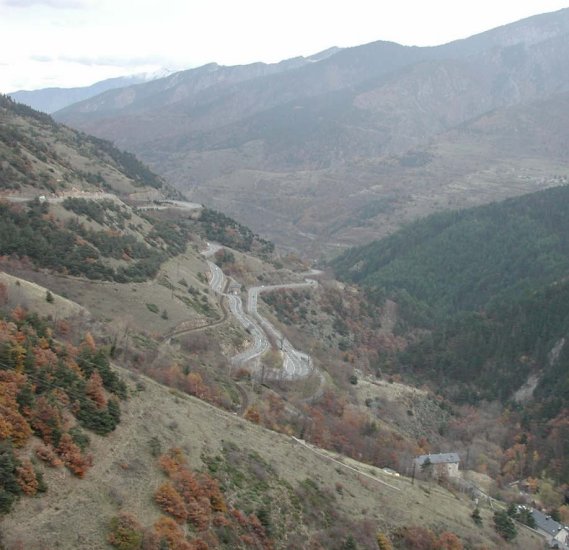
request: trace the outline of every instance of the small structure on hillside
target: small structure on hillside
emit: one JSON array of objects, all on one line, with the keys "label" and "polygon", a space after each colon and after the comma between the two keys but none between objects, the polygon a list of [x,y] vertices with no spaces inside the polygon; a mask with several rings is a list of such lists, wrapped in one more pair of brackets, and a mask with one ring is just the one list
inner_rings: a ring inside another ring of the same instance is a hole
[{"label": "small structure on hillside", "polygon": [[443,453],[439,454],[420,455],[414,459],[416,471],[424,474],[425,476],[437,479],[446,478],[444,477],[451,478],[459,477],[459,467],[460,459],[457,453]]}]

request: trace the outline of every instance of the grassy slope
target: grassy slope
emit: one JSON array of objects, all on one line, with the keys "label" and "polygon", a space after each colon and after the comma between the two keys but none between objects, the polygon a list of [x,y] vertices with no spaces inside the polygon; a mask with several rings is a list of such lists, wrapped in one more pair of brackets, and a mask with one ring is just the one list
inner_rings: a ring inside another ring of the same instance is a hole
[{"label": "grassy slope", "polygon": [[[46,477],[51,488],[47,496],[33,500],[22,499],[13,512],[0,523],[7,545],[21,539],[25,548],[108,548],[104,541],[108,520],[122,508],[131,512],[147,525],[158,518],[158,509],[152,504],[152,492],[163,480],[150,453],[149,440],[154,436],[159,438],[163,447],[180,446],[190,458],[191,465],[196,468],[202,467],[200,456],[204,451],[209,454],[218,454],[223,440],[230,441],[244,449],[254,450],[273,467],[280,478],[294,485],[310,477],[319,487],[335,493],[337,483],[344,487],[343,495],[337,495],[336,506],[354,519],[367,518],[376,520],[382,531],[401,524],[418,523],[431,527],[453,530],[474,544],[485,544],[491,548],[504,548],[490,528],[478,529],[470,518],[470,505],[440,488],[418,484],[412,486],[408,480],[378,473],[379,479],[402,489],[397,491],[323,458],[288,437],[268,431],[192,398],[173,395],[172,391],[148,379],[142,379],[145,389],[132,397],[125,406],[120,427],[106,438],[93,437],[95,464],[83,482],[59,471],[48,471]],[[516,542],[517,547],[541,549],[541,539],[523,529]],[[485,525],[492,525],[488,512],[484,512]],[[365,472],[371,471],[368,466],[355,464]]]},{"label": "grassy slope", "polygon": [[[21,539],[25,548],[53,548],[57,541],[61,548],[107,548],[105,540],[108,521],[121,509],[131,512],[147,527],[158,518],[158,510],[152,502],[152,492],[164,480],[151,453],[150,438],[159,437],[163,451],[172,445],[182,447],[194,468],[203,468],[202,454],[217,455],[223,442],[233,442],[246,453],[255,451],[274,468],[279,478],[267,493],[276,503],[287,482],[294,486],[308,478],[316,482],[318,488],[331,494],[332,506],[353,520],[371,519],[382,532],[406,524],[424,524],[434,529],[451,530],[475,545],[484,544],[491,548],[504,547],[493,531],[489,510],[484,512],[485,530],[476,529],[469,516],[472,505],[438,487],[418,484],[413,486],[404,478],[396,479],[366,465],[355,464],[364,473],[375,472],[381,480],[401,488],[399,492],[328,460],[287,437],[261,428],[195,399],[187,397],[147,379],[122,370],[134,395],[124,406],[121,423],[116,432],[105,438],[91,437],[94,466],[85,480],[79,481],[59,470],[46,470],[46,477],[50,490],[46,496],[32,500],[23,498],[12,514],[3,520],[0,529],[8,546]],[[95,305],[97,292],[100,297],[115,287],[120,290],[113,295],[113,307],[127,310],[129,285],[89,282]],[[280,529],[297,529],[304,537],[316,529],[322,518],[296,526],[291,509],[282,503],[283,520]],[[27,299],[30,307],[44,304],[45,289],[33,287],[33,292]],[[540,541],[523,531],[516,542],[526,548],[539,548]],[[28,289],[22,281],[18,288],[13,282],[8,289],[22,294]],[[180,270],[195,269],[193,265],[182,264]],[[137,383],[142,381],[143,391],[136,391]]]}]

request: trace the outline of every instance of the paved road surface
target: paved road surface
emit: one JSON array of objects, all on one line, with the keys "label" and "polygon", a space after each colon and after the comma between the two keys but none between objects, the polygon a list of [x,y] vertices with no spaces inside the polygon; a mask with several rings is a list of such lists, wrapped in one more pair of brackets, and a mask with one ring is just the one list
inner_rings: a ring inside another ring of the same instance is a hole
[{"label": "paved road surface", "polygon": [[[215,264],[208,260],[208,265],[211,272],[210,287],[217,293],[227,298],[230,311],[238,321],[251,335],[253,339],[253,343],[248,349],[232,358],[230,362],[239,367],[259,359],[270,347],[270,342],[268,336],[275,340],[283,354],[283,368],[272,372],[265,371],[266,377],[292,380],[308,376],[312,371],[312,361],[310,356],[295,349],[293,345],[266,319],[259,314],[257,309],[258,295],[263,292],[268,292],[282,289],[309,288],[317,286],[317,281],[307,279],[304,283],[295,283],[266,286],[253,287],[249,289],[247,299],[247,314],[243,308],[243,304],[240,296],[235,294],[226,294],[224,290],[226,285],[226,278],[222,270]],[[208,243],[208,248],[202,253],[207,257],[211,257],[222,246],[212,243]]]},{"label": "paved road surface", "polygon": [[258,295],[262,292],[267,292],[284,289],[310,288],[319,285],[315,280],[308,280],[303,283],[296,283],[267,286],[255,287],[250,288],[248,292],[247,309],[249,314],[258,321],[262,328],[278,342],[280,348],[283,353],[283,378],[290,379],[295,379],[305,377],[309,375],[312,369],[312,362],[310,356],[295,349],[293,345],[266,319],[259,314],[257,309]]}]

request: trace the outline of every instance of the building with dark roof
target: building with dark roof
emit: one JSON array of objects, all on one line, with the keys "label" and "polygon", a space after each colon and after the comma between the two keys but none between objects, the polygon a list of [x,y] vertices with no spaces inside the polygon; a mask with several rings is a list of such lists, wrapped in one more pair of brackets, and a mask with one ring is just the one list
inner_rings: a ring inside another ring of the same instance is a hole
[{"label": "building with dark roof", "polygon": [[536,530],[545,536],[552,548],[558,548],[562,550],[569,550],[569,529],[565,526],[556,521],[549,515],[543,513],[536,509],[532,509],[531,513],[536,525]]},{"label": "building with dark roof", "polygon": [[421,472],[430,477],[434,477],[438,479],[442,477],[459,477],[459,467],[460,459],[457,453],[442,453],[436,454],[421,455],[415,458],[415,467]]}]

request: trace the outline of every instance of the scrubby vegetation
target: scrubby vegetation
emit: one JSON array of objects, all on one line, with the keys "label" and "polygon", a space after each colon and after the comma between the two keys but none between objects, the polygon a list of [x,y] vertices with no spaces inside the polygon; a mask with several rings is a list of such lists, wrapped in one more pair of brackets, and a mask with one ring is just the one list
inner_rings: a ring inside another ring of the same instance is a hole
[{"label": "scrubby vegetation", "polygon": [[379,547],[384,550],[395,548],[436,550],[443,549],[461,550],[463,546],[459,538],[452,532],[436,533],[423,527],[410,526],[393,532],[394,547],[388,535],[379,531],[372,520],[352,520],[339,511],[337,496],[312,479],[306,479],[293,485],[286,483],[270,465],[254,452],[241,449],[231,442],[225,442],[221,454],[202,456],[207,471],[195,471],[189,465],[182,451],[174,447],[159,457],[158,463],[167,478],[154,489],[154,501],[164,515],[151,526],[144,526],[133,516],[124,511],[110,521],[108,540],[112,546],[120,550],[154,549],[164,547],[191,550],[204,550],[208,548],[247,549],[299,548],[304,547],[338,550]]},{"label": "scrubby vegetation", "polygon": [[63,202],[63,207],[75,213],[80,216],[85,216],[88,220],[92,220],[102,225],[115,225],[120,229],[124,229],[125,225],[125,221],[130,220],[132,216],[128,210],[124,207],[119,206],[115,201],[109,199],[97,200],[90,200],[82,198],[76,198],[68,197]]},{"label": "scrubby vegetation", "polygon": [[160,548],[164,547],[191,550],[214,548],[250,548],[269,549],[274,547],[264,525],[254,513],[247,513],[227,501],[226,497],[217,480],[208,473],[194,472],[188,465],[185,457],[180,449],[171,449],[159,458],[159,464],[168,479],[154,490],[154,500],[164,514],[152,527],[145,529],[131,516],[123,514],[113,519],[110,527],[109,542],[116,548],[121,549]]},{"label": "scrubby vegetation", "polygon": [[[0,203],[0,255],[12,255],[31,258],[38,266],[77,276],[83,276],[92,279],[114,280],[118,282],[144,281],[155,276],[164,260],[185,250],[189,232],[183,225],[157,221],[145,243],[134,235],[108,230],[95,230],[86,228],[78,219],[71,219],[63,224],[50,215],[48,204],[35,200],[23,206]],[[71,201],[66,204],[69,208],[102,222],[106,219],[105,205],[98,205],[93,201]],[[125,265],[113,267],[107,262],[109,258],[123,261]]]},{"label": "scrubby vegetation", "polygon": [[[163,182],[132,154],[116,148],[111,142],[65,128],[57,124],[49,115],[36,111],[28,106],[12,101],[8,96],[0,95],[0,114],[4,115],[0,130],[0,149],[6,162],[0,163],[0,188],[17,189],[23,186],[31,186],[54,192],[60,186],[53,167],[57,166],[68,175],[71,174],[69,161],[60,155],[49,142],[55,136],[59,142],[67,144],[85,157],[98,160],[101,167],[120,172],[135,186],[147,186],[155,188],[163,188]],[[80,172],[76,170],[73,175],[91,184],[104,187],[109,186],[101,173]],[[32,129],[23,127],[19,122],[23,119],[31,123]],[[33,165],[35,159],[44,165],[40,167]]]},{"label": "scrubby vegetation", "polygon": [[141,186],[148,186],[160,189],[163,185],[163,181],[135,156],[131,153],[117,149],[113,144],[109,141],[84,134],[81,134],[89,143],[93,147],[101,153],[110,157],[117,168],[134,182]]},{"label": "scrubby vegetation", "polygon": [[19,460],[16,450],[28,444],[30,437],[35,434],[43,442],[34,448],[37,458],[53,468],[64,465],[76,476],[83,477],[91,465],[92,457],[84,452],[90,440],[80,427],[104,435],[115,429],[120,421],[119,399],[127,397],[125,385],[110,368],[106,355],[97,347],[89,334],[79,348],[55,340],[50,324],[19,307],[0,318],[0,472],[0,513],[8,513],[14,500],[21,495],[32,495],[46,488],[39,471],[28,459]]},{"label": "scrubby vegetation", "polygon": [[256,235],[247,227],[239,223],[220,212],[206,208],[201,213],[200,221],[206,236],[210,240],[215,241],[225,246],[244,252],[256,252],[262,255],[267,255],[273,252],[274,248],[274,244]]}]

